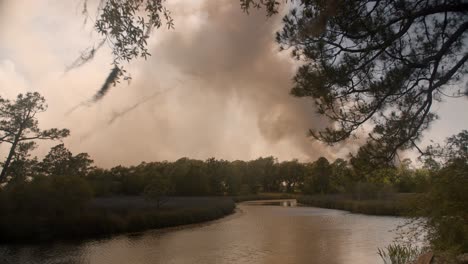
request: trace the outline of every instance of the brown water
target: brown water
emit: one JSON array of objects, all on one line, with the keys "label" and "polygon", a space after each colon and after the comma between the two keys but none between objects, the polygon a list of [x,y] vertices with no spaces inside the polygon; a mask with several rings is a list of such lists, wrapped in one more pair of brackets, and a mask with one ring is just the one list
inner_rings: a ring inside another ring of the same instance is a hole
[{"label": "brown water", "polygon": [[182,228],[146,232],[134,235],[122,235],[103,240],[97,240],[78,243],[59,243],[50,245],[32,246],[0,247],[0,263],[49,264],[69,263],[74,264],[151,264],[162,263],[166,264],[193,263],[205,264],[244,263],[266,263],[270,264],[305,263],[381,263],[376,251],[378,247],[383,247],[392,241],[395,233],[389,232],[402,222],[403,218],[372,216],[348,213],[343,211],[306,207],[297,207],[294,202],[284,202],[274,203],[268,202],[268,206],[257,203],[246,203],[239,205],[236,213],[223,219],[200,225],[194,225]]}]

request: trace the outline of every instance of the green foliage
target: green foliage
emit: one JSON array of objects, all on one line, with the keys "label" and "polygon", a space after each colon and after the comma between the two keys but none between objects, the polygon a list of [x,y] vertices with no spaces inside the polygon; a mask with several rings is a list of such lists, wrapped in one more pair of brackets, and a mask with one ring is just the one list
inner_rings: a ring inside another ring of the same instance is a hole
[{"label": "green foliage", "polygon": [[308,174],[306,177],[304,184],[304,192],[308,194],[321,193],[323,194],[331,192],[331,185],[330,180],[333,171],[332,167],[326,158],[322,157],[318,159],[308,167]]},{"label": "green foliage", "polygon": [[87,179],[92,187],[93,189],[93,193],[97,196],[110,196],[110,195],[122,193],[122,185],[121,181],[113,175],[107,170],[96,168],[89,173]]},{"label": "green foliage", "polygon": [[280,181],[284,184],[286,188],[285,192],[291,193],[295,191],[300,188],[305,177],[307,172],[304,164],[299,163],[298,160],[294,160],[290,161],[284,161],[278,164],[278,172]]},{"label": "green foliage", "polygon": [[325,158],[320,158],[316,161],[311,163],[302,163],[296,160],[279,162],[271,157],[247,161],[229,161],[210,159],[204,161],[185,158],[180,159],[175,162],[162,162],[142,163],[137,166],[128,167],[118,166],[108,170],[94,168],[88,174],[87,178],[97,196],[124,195],[140,195],[156,175],[160,175],[167,179],[171,195],[191,196],[196,195],[248,195],[260,192],[279,192],[296,193],[302,191],[308,194],[346,193],[351,195],[356,199],[389,199],[395,191],[408,192],[422,192],[428,187],[429,175],[428,170],[418,170],[410,168],[390,166],[366,172],[364,177],[357,168],[350,167],[345,160],[339,159],[330,164]]},{"label": "green foliage", "polygon": [[461,252],[468,252],[468,164],[467,160],[456,159],[452,161],[438,173],[433,178],[429,191],[426,195],[421,207],[424,215],[428,217],[428,225],[430,239],[436,249],[447,250],[455,250]]},{"label": "green foliage", "polygon": [[48,217],[52,216],[56,217],[78,213],[85,209],[86,205],[92,197],[92,190],[88,183],[82,178],[74,176],[57,176],[47,177],[39,176],[28,182],[24,182],[8,185],[4,191],[4,197],[6,205],[5,215],[20,215],[33,218],[38,217]]},{"label": "green foliage", "polygon": [[333,193],[342,193],[346,192],[346,188],[351,184],[351,175],[352,171],[351,170],[348,166],[348,162],[342,159],[337,159],[331,164],[332,172],[331,170],[330,183],[330,192]]},{"label": "green foliage", "polygon": [[62,143],[51,148],[48,154],[47,154],[39,165],[40,170],[47,175],[53,175],[57,176],[61,175],[65,175],[86,176],[91,169],[92,161],[87,153],[81,153],[74,156]]},{"label": "green foliage", "polygon": [[464,160],[468,160],[468,130],[463,130],[457,134],[447,138],[444,146],[437,144],[428,146],[425,152],[426,154],[425,156],[421,157],[427,168],[431,169],[436,170],[440,169],[440,165],[451,161],[455,159]]},{"label": "green foliage", "polygon": [[380,177],[382,176],[386,176],[382,174],[391,174],[390,170],[394,169],[394,163],[380,156],[382,151],[375,143],[368,142],[360,147],[358,151],[355,155],[350,155],[350,165],[352,166],[354,174],[353,181],[370,182],[381,182],[386,180]]},{"label": "green foliage", "polygon": [[170,193],[170,187],[168,179],[164,177],[159,174],[155,174],[152,178],[150,183],[145,187],[144,191],[144,195],[146,199],[153,201],[155,201],[157,205],[157,208],[160,208],[161,206],[165,201],[166,196]]},{"label": "green foliage", "polygon": [[391,244],[383,249],[378,248],[378,253],[381,258],[385,264],[410,264],[414,263],[422,252],[420,248],[414,246],[397,244]]}]

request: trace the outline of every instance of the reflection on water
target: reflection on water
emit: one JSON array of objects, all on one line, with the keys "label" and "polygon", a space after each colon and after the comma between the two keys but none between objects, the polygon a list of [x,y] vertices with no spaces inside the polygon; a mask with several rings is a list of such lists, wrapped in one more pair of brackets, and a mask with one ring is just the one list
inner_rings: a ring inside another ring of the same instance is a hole
[{"label": "reflection on water", "polygon": [[376,253],[377,247],[382,247],[391,242],[394,236],[390,231],[402,222],[402,218],[369,216],[348,213],[341,211],[307,207],[295,207],[295,200],[282,201],[246,203],[239,205],[239,211],[234,215],[208,224],[179,229],[175,229],[146,232],[138,235],[121,235],[109,239],[76,243],[59,243],[50,245],[13,247],[0,247],[0,263],[51,264],[67,263],[78,264],[113,264],[196,263],[204,264],[217,263],[329,263],[381,263]]}]

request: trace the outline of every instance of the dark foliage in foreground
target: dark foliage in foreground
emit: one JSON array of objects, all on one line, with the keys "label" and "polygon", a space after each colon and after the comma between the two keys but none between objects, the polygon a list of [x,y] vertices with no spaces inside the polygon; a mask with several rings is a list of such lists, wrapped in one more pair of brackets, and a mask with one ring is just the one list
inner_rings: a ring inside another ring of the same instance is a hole
[{"label": "dark foliage in foreground", "polygon": [[[233,212],[235,205],[232,199],[218,197],[199,199],[186,197],[177,199],[170,207],[158,208],[154,206],[134,208],[123,205],[118,201],[116,206],[95,206],[91,204],[79,211],[74,213],[45,215],[39,212],[20,214],[14,210],[0,219],[0,243],[31,242],[47,241],[61,239],[79,239],[101,237],[119,233],[136,232],[152,229],[204,222],[222,217]],[[52,204],[49,208],[41,207],[50,211],[56,210]],[[137,197],[138,203],[143,205],[145,200]],[[2,201],[5,202],[5,195],[4,191]]]}]

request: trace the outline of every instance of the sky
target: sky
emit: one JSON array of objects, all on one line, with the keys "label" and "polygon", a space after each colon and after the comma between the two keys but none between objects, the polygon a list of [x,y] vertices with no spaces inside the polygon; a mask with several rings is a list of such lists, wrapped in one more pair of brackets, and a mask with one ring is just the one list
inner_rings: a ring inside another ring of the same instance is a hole
[{"label": "sky", "polygon": [[[281,15],[267,18],[262,11],[253,11],[248,15],[242,12],[238,1],[228,0],[169,1],[168,7],[173,13],[175,28],[170,30],[163,28],[156,30],[149,41],[150,57],[146,60],[137,60],[125,66],[132,76],[131,83],[123,82],[110,90],[103,100],[89,106],[74,107],[91,98],[100,87],[112,69],[110,49],[105,45],[90,62],[80,67],[66,71],[83,50],[97,44],[100,37],[92,30],[92,16],[85,25],[82,13],[82,0],[0,0],[0,96],[13,99],[19,92],[38,91],[46,98],[49,108],[39,116],[40,128],[69,128],[72,134],[62,142],[74,153],[88,152],[99,166],[135,165],[143,161],[174,160],[183,157],[202,159],[213,157],[231,160],[239,159],[246,160],[272,155],[282,160],[296,159],[310,161],[322,156],[329,158],[344,157],[351,151],[355,151],[360,140],[328,147],[307,137],[307,130],[327,127],[328,121],[317,114],[311,100],[291,97],[289,92],[297,65],[286,52],[280,52],[274,41],[274,33],[281,27]],[[439,141],[468,127],[468,99],[462,98],[434,105],[440,119],[425,134],[423,145],[433,140]],[[56,142],[42,142],[34,154],[42,157]],[[0,154],[5,155],[6,149],[2,146]],[[90,11],[94,7],[91,0]]]}]

